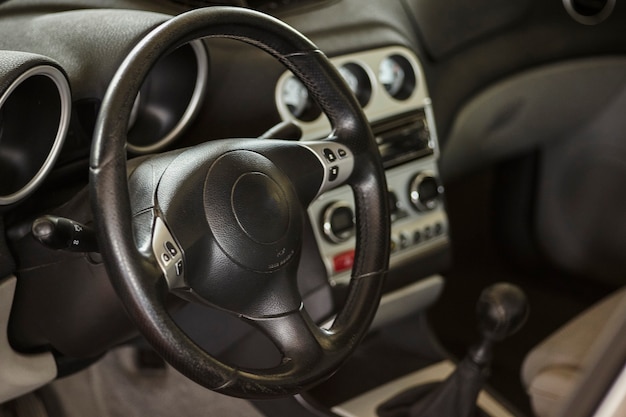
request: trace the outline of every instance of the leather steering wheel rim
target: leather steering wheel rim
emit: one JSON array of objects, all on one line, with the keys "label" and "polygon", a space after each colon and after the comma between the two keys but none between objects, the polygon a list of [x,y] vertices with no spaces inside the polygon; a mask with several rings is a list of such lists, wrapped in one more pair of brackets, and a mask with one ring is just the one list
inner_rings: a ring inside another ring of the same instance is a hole
[{"label": "leather steering wheel rim", "polygon": [[[258,12],[231,7],[213,7],[191,11],[173,18],[150,32],[129,54],[114,77],[103,101],[95,130],[90,163],[90,192],[99,244],[111,281],[124,306],[140,331],[162,357],[180,372],[196,382],[212,390],[243,398],[269,398],[299,393],[333,374],[365,335],[379,303],[389,258],[389,212],[384,173],[374,138],[361,108],[341,77],[322,52],[300,33],[278,20]],[[349,148],[354,155],[354,168],[346,182],[352,188],[355,200],[356,228],[356,248],[354,265],[346,302],[329,330],[318,329],[305,314],[293,316],[302,323],[294,323],[294,329],[309,329],[317,346],[303,346],[302,361],[284,360],[280,366],[267,370],[244,370],[221,362],[202,349],[181,330],[171,318],[166,307],[167,283],[156,262],[138,249],[132,233],[133,225],[127,175],[126,132],[133,102],[147,73],[160,57],[189,41],[206,37],[231,38],[251,44],[267,52],[287,67],[304,83],[329,119],[333,128],[333,138]]]}]

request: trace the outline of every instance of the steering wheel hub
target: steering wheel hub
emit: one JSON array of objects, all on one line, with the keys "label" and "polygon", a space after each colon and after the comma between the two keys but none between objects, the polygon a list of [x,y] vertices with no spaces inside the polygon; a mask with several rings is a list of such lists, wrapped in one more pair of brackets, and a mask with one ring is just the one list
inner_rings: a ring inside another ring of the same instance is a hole
[{"label": "steering wheel hub", "polygon": [[242,175],[236,182],[232,190],[231,204],[233,212],[241,229],[254,241],[260,244],[272,244],[284,237],[288,229],[290,217],[289,212],[289,206],[284,193],[280,186],[271,178],[261,172],[253,172]]},{"label": "steering wheel hub", "polygon": [[213,235],[221,248],[228,257],[247,269],[262,272],[269,272],[286,265],[295,253],[295,249],[299,247],[303,225],[303,214],[298,202],[297,194],[287,176],[267,158],[252,151],[238,150],[225,153],[213,163],[206,178],[204,194],[205,215]]}]

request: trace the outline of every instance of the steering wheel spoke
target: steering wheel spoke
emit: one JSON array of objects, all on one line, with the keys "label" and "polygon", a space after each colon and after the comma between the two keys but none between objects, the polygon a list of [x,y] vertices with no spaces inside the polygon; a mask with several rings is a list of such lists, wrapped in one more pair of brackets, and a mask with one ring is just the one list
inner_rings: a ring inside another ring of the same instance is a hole
[{"label": "steering wheel spoke", "polygon": [[322,167],[323,173],[323,180],[317,195],[345,184],[352,174],[354,169],[354,163],[355,159],[353,154],[349,147],[336,141],[329,140],[319,141],[301,142],[301,145],[316,155]]},{"label": "steering wheel spoke", "polygon": [[266,156],[284,172],[293,185],[303,206],[307,207],[314,198],[329,190],[345,184],[352,173],[354,168],[354,156],[349,147],[333,140],[308,141],[298,142],[275,140],[264,140],[264,141],[249,143],[248,149],[259,151]]},{"label": "steering wheel spoke", "polygon": [[274,344],[283,355],[283,365],[287,365],[292,368],[312,367],[320,363],[327,354],[325,346],[326,335],[311,319],[301,305],[298,309],[279,316],[259,318],[245,318],[250,324],[263,332]]},{"label": "steering wheel spoke", "polygon": [[183,251],[161,218],[156,216],[154,223],[151,248],[155,259],[161,270],[170,290],[185,290],[188,286],[185,277],[185,264],[183,256]]}]

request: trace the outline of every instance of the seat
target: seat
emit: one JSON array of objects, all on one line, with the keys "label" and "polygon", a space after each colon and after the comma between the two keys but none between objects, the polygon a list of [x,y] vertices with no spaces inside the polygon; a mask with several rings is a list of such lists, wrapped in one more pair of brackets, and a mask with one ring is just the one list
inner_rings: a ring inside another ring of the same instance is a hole
[{"label": "seat", "polygon": [[558,416],[569,395],[573,392],[584,373],[593,351],[595,341],[599,339],[604,328],[619,307],[626,302],[626,289],[622,289],[605,298],[574,318],[534,348],[527,356],[522,367],[522,380],[530,397],[531,403],[536,416],[541,417],[549,417]]}]

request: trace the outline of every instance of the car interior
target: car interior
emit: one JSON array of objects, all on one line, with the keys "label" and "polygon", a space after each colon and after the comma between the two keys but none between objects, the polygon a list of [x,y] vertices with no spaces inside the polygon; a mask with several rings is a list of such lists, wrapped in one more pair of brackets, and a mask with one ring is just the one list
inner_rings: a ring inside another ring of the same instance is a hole
[{"label": "car interior", "polygon": [[626,192],[626,145],[622,142],[626,128],[626,6],[614,0],[199,0],[0,0],[0,417],[252,416],[339,417],[614,417],[626,415],[626,294],[622,289],[626,268]]}]

